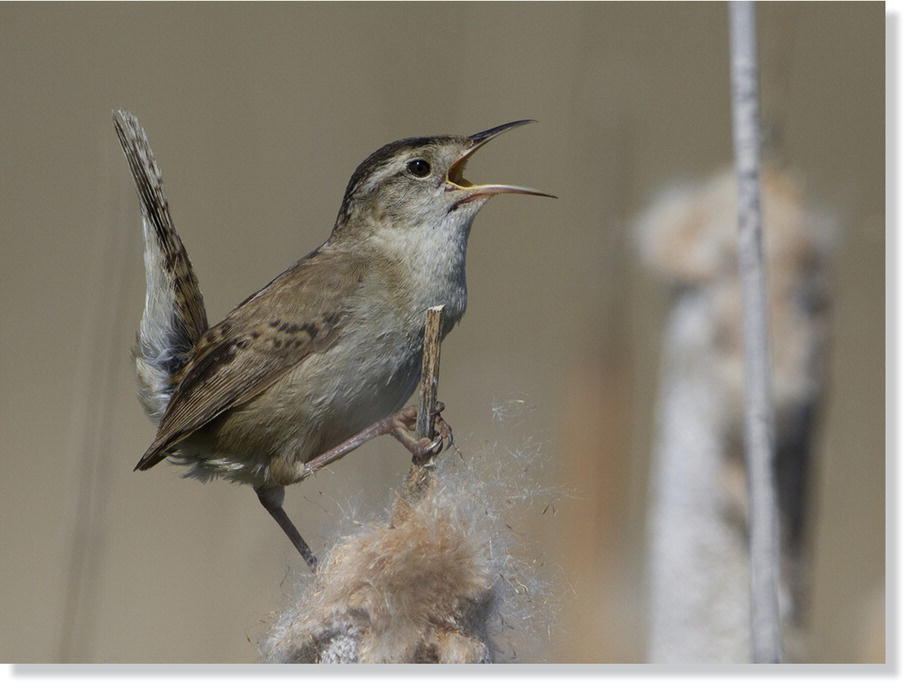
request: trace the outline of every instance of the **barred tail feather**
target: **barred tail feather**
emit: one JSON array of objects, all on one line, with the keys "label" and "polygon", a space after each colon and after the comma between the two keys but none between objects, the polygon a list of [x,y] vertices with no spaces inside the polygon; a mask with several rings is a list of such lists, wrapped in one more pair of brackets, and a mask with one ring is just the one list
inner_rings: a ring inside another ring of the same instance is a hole
[{"label": "barred tail feather", "polygon": [[207,327],[207,320],[202,296],[187,253],[174,227],[160,172],[144,131],[135,115],[125,110],[118,110],[113,113],[114,124],[138,191],[142,221],[146,283],[145,305],[134,352],[139,388],[139,398],[147,414],[156,422],[160,420],[173,392],[176,375],[184,366],[188,354]]}]

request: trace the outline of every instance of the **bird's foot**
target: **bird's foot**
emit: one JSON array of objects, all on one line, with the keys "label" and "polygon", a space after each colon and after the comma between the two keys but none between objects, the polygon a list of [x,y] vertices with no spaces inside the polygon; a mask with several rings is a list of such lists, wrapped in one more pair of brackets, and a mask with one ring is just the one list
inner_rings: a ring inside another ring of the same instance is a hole
[{"label": "bird's foot", "polygon": [[444,408],[443,402],[438,402],[436,409],[433,414],[434,418],[434,427],[437,437],[442,439],[444,443],[441,451],[448,449],[454,444],[452,427],[445,420],[441,414]]},{"label": "bird's foot", "polygon": [[416,426],[418,411],[416,406],[410,406],[402,409],[392,416],[393,428],[408,431],[414,431]]},{"label": "bird's foot", "polygon": [[394,415],[392,428],[390,432],[420,463],[426,463],[431,459],[453,444],[453,434],[451,426],[444,420],[441,414],[445,407],[443,402],[437,402],[433,415],[435,436],[431,438],[424,437],[416,438],[413,434],[416,426],[417,416],[417,409],[413,406],[404,409]]},{"label": "bird's foot", "polygon": [[425,438],[417,438],[413,435],[417,419],[417,408],[408,407],[375,423],[331,449],[307,461],[301,468],[302,477],[307,477],[322,468],[338,460],[366,442],[382,435],[390,434],[408,449],[419,462],[425,463],[445,449],[453,445],[453,430],[440,415],[445,405],[439,401],[434,410],[434,426],[436,435],[433,439]]}]

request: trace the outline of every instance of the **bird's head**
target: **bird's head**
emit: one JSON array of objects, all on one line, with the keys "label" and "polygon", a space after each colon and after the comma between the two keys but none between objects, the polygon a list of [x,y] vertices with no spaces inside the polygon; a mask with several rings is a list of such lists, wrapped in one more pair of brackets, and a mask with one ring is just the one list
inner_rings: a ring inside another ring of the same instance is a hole
[{"label": "bird's head", "polygon": [[512,122],[468,136],[438,136],[403,139],[383,146],[360,164],[350,179],[338,216],[334,233],[344,232],[348,227],[359,232],[376,228],[409,230],[419,228],[464,227],[467,232],[473,217],[491,196],[509,193],[555,197],[532,188],[501,184],[475,184],[467,180],[464,174],[467,162],[476,151],[500,134],[534,120],[521,120]]}]

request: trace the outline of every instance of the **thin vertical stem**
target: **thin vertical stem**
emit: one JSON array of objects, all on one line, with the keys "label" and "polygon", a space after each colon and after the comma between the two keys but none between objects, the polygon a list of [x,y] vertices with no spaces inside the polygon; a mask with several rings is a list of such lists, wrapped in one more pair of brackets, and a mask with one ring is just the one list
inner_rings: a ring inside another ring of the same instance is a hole
[{"label": "thin vertical stem", "polygon": [[[435,412],[437,408],[437,391],[442,337],[441,324],[443,306],[435,306],[427,310],[424,336],[421,379],[419,389],[419,401],[416,424],[416,437],[433,439],[435,432]],[[409,473],[406,478],[399,499],[394,507],[391,522],[394,527],[408,516],[412,508],[425,494],[434,481],[432,459],[413,455]]]},{"label": "thin vertical stem", "polygon": [[[416,426],[416,435],[420,438],[432,438],[434,434],[434,414],[437,403],[437,391],[440,361],[441,324],[443,305],[428,308],[426,314],[419,402]],[[418,457],[413,457],[413,461],[417,464],[421,461]]]},{"label": "thin vertical stem", "polygon": [[763,256],[760,187],[761,147],[759,117],[755,7],[753,1],[729,2],[733,138],[738,189],[739,241],[739,258],[742,287],[745,375],[745,442],[749,495],[749,532],[753,661],[757,663],[780,662],[782,650],[778,595],[779,575],[779,531],[777,498],[772,459],[773,427],[768,336],[766,285]]}]

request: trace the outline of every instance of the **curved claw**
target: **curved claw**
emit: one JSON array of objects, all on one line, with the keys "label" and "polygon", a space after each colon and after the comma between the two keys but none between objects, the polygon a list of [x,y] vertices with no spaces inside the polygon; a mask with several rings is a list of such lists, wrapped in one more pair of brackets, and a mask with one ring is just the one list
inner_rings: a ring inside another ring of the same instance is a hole
[{"label": "curved claw", "polygon": [[427,449],[428,453],[433,456],[438,454],[445,448],[443,447],[444,441],[444,437],[439,434],[433,440]]},{"label": "curved claw", "polygon": [[447,423],[439,413],[435,413],[435,423],[436,439],[440,439],[442,442],[446,440],[446,446],[442,447],[440,451],[451,448],[454,443],[452,427]]}]

